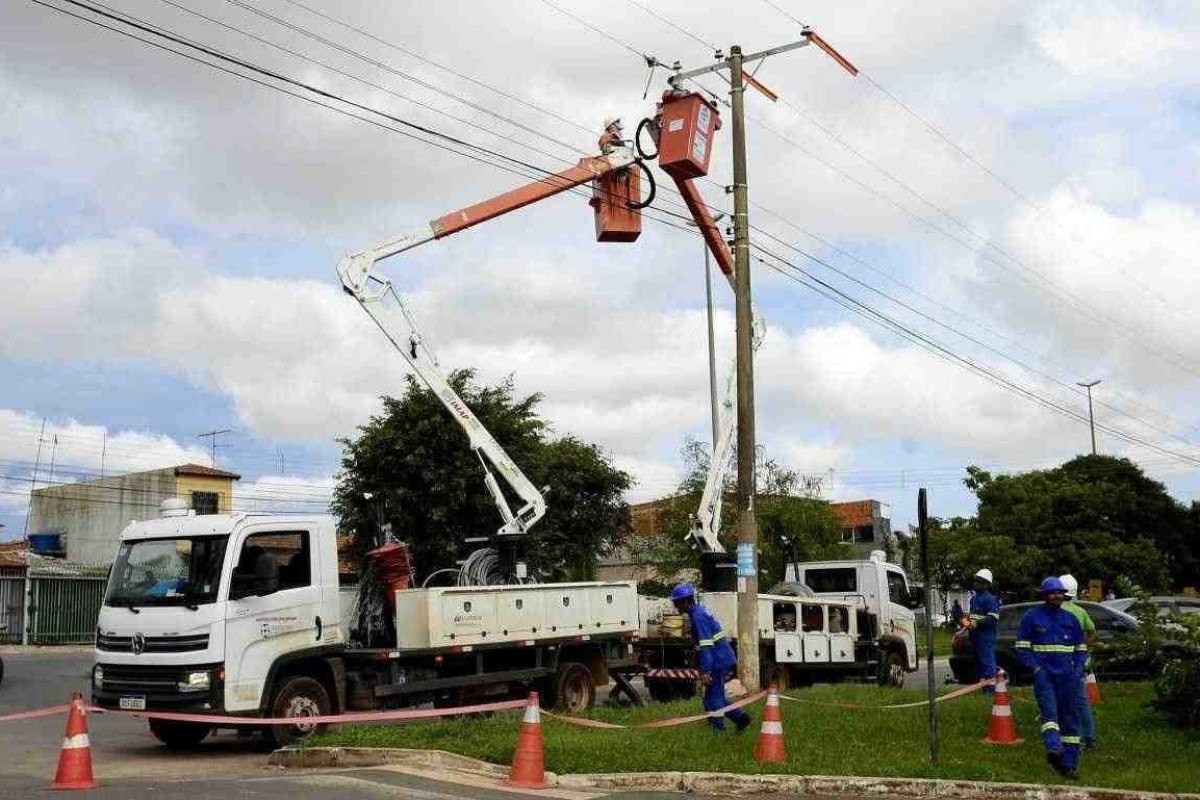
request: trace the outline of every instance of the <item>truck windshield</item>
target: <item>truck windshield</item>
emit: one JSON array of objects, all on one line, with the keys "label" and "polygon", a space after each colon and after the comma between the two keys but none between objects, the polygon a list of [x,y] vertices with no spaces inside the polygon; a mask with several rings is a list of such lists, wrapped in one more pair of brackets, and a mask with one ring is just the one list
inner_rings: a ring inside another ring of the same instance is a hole
[{"label": "truck windshield", "polygon": [[216,600],[228,536],[167,539],[149,539],[122,543],[111,573],[104,604],[112,606],[167,605],[198,605],[212,603]]}]

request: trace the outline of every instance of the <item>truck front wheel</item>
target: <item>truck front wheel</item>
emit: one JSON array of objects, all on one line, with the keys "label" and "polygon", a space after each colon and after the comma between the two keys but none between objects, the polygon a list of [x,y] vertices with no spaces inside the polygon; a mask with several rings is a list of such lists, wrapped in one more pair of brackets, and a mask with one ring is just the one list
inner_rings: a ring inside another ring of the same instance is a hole
[{"label": "truck front wheel", "polygon": [[[325,716],[329,714],[331,707],[327,692],[321,684],[311,678],[300,676],[293,676],[283,680],[276,692],[269,709],[270,716],[274,718],[299,718]],[[277,747],[284,747],[325,729],[325,725],[311,723],[299,722],[294,725],[280,725],[270,726],[267,731],[267,738]]]},{"label": "truck front wheel", "polygon": [[151,733],[165,746],[170,749],[189,749],[197,746],[205,739],[212,730],[210,726],[199,723],[178,722],[151,718],[148,723]]},{"label": "truck front wheel", "polygon": [[887,651],[882,655],[879,665],[878,682],[881,687],[903,688],[905,680],[905,668],[900,653],[893,651]]}]

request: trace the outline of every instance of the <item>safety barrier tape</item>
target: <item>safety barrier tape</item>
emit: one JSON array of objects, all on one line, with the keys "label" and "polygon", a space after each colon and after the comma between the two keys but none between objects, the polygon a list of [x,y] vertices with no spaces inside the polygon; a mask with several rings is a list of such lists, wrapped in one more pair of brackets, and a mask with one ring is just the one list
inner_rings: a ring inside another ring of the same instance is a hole
[{"label": "safety barrier tape", "polygon": [[0,722],[18,721],[56,715],[66,713],[70,708],[69,704],[55,706],[36,710],[22,712],[0,716]]},{"label": "safety barrier tape", "polygon": [[204,723],[223,726],[236,725],[257,727],[272,726],[330,724],[350,724],[425,719],[447,716],[520,709],[529,703],[525,700],[514,700],[484,704],[444,708],[396,710],[280,718],[262,718],[238,716],[207,715],[171,712],[115,710],[89,706],[88,711],[105,715],[125,716],[170,721]]},{"label": "safety barrier tape", "polygon": [[[783,694],[779,694],[781,698],[793,702],[860,710],[888,710],[921,707],[928,706],[928,700],[924,700],[905,703],[881,705],[869,705],[798,698]],[[964,696],[996,683],[996,679],[987,679],[939,696],[933,699],[935,703],[953,699]]]},{"label": "safety barrier tape", "polygon": [[717,710],[696,715],[654,721],[631,725],[624,725],[599,721],[591,719],[566,716],[543,710],[542,714],[563,722],[581,727],[608,729],[649,729],[673,727],[722,716],[727,712],[752,704],[765,697],[768,692],[764,690],[748,696]]}]

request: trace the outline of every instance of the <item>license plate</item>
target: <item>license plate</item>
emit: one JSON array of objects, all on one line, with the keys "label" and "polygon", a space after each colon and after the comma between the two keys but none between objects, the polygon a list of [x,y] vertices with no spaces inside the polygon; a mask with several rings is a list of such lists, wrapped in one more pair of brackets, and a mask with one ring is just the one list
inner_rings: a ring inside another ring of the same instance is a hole
[{"label": "license plate", "polygon": [[121,697],[119,700],[119,708],[123,710],[136,710],[138,711],[146,709],[146,697]]}]

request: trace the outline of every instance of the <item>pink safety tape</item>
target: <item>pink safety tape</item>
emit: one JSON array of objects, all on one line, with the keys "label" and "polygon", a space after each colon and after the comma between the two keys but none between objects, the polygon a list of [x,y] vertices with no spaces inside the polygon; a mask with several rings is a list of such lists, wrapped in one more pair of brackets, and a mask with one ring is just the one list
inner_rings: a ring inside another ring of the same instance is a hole
[{"label": "pink safety tape", "polygon": [[[866,705],[850,703],[799,698],[781,694],[781,698],[793,702],[860,710],[885,710],[924,707],[928,706],[928,700],[924,700],[906,703],[882,705]],[[934,698],[934,703],[954,699],[972,693],[995,683],[995,679],[988,679],[953,691]]]},{"label": "pink safety tape", "polygon": [[542,713],[549,717],[571,724],[582,727],[609,729],[648,729],[672,727],[696,722],[708,719],[712,717],[719,717],[729,711],[741,708],[754,703],[766,696],[768,692],[763,690],[715,711],[691,716],[659,720],[633,725],[624,725],[604,722],[597,720],[564,716],[543,710]]},{"label": "pink safety tape", "polygon": [[88,706],[88,710],[94,713],[181,722],[209,723],[213,725],[272,726],[328,724],[349,724],[427,719],[446,716],[521,709],[528,705],[528,700],[513,700],[493,703],[446,708],[380,711],[376,712],[352,712],[347,714],[282,718],[262,718],[197,714],[170,712],[117,710]]},{"label": "pink safety tape", "polygon": [[0,723],[12,721],[18,721],[57,715],[65,713],[70,709],[70,704],[64,704],[56,706],[35,710],[11,714],[0,716]]}]

